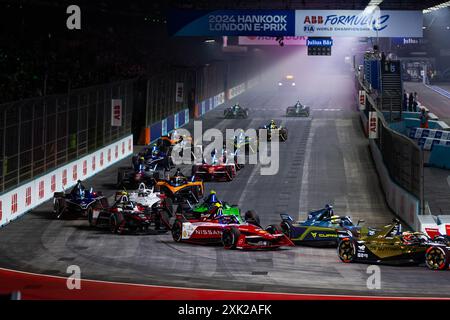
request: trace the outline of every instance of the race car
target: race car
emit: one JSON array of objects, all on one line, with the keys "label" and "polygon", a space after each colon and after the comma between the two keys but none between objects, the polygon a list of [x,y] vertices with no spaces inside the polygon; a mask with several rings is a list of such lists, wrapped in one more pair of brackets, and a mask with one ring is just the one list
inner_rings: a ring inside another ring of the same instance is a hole
[{"label": "race car", "polygon": [[227,119],[247,118],[249,113],[247,108],[243,108],[238,104],[240,103],[236,103],[234,106],[227,108],[224,111],[224,117]]},{"label": "race car", "polygon": [[174,176],[168,178],[170,179],[157,180],[155,187],[155,190],[160,192],[166,195],[172,204],[181,204],[187,201],[192,204],[198,203],[203,196],[204,192],[204,185],[203,181],[195,181],[193,178],[189,179],[183,175],[178,168]]},{"label": "race car", "polygon": [[161,176],[161,170],[155,170],[151,167],[144,164],[139,164],[138,169],[128,168],[122,168],[124,167],[118,169],[117,184],[117,188],[123,188],[136,189],[142,183],[148,186],[154,186],[156,182]]},{"label": "race car", "polygon": [[138,204],[144,207],[151,208],[164,202],[165,195],[154,191],[154,188],[148,189],[144,183],[140,183],[138,190],[128,191],[125,190],[116,192],[115,201],[119,200],[120,196],[126,195],[130,201],[136,202]]},{"label": "race car", "polygon": [[217,152],[213,151],[211,159],[211,163],[207,163],[205,159],[202,164],[194,164],[192,167],[192,175],[194,179],[199,179],[209,181],[229,181],[233,180],[236,175],[236,171],[241,168],[241,165],[236,165],[237,158],[233,155],[227,156],[226,152],[222,151],[220,156],[217,156]]},{"label": "race car", "polygon": [[69,193],[61,192],[55,192],[53,199],[53,217],[58,219],[67,214],[69,215],[86,216],[92,211],[94,207],[99,205],[101,206],[104,201],[107,201],[101,192],[94,192],[92,187],[88,190],[86,189],[80,180],[78,180],[77,183]]},{"label": "race car", "polygon": [[259,226],[260,221],[257,215],[252,211],[247,211],[244,219],[242,218],[240,210],[237,205],[231,205],[226,202],[219,200],[215,191],[211,189],[209,196],[205,198],[202,202],[194,206],[187,204],[181,205],[177,208],[179,209],[178,213],[182,213],[186,217],[191,217],[195,219],[200,219],[208,216],[216,210],[217,203],[221,207],[223,215],[234,215],[241,224],[245,221],[248,221]]},{"label": "race car", "polygon": [[287,107],[286,112],[286,116],[299,117],[309,117],[310,113],[310,108],[301,104],[300,101],[297,101],[295,105]]},{"label": "race car", "polygon": [[272,139],[272,135],[278,133],[279,137],[279,141],[283,142],[287,140],[288,135],[288,131],[286,127],[276,125],[274,120],[271,120],[268,124],[261,126],[257,131],[258,138],[259,140],[260,130],[266,130],[267,132],[267,141],[271,141]]},{"label": "race car", "polygon": [[132,163],[133,167],[121,167],[118,169],[117,182],[117,186],[120,188],[126,187],[132,189],[134,189],[138,187],[141,182],[147,185],[154,185],[154,179],[158,179],[164,172],[170,170],[172,167],[171,157],[154,146],[154,147],[143,150],[132,158]]},{"label": "race car", "polygon": [[151,208],[145,207],[129,199],[127,195],[121,195],[114,203],[111,207],[95,208],[89,216],[88,219],[90,227],[107,228],[113,233],[123,234],[126,233],[148,233],[154,227],[155,230],[162,231],[167,231],[171,229],[169,221],[170,217],[170,212],[163,206],[154,206]]},{"label": "race car", "polygon": [[275,249],[284,246],[293,246],[294,244],[279,230],[274,230],[267,231],[256,225],[248,222],[240,223],[235,215],[224,215],[219,204],[216,210],[207,217],[199,219],[187,219],[182,215],[178,215],[172,227],[172,233],[173,239],[177,242],[185,242],[201,244],[222,244],[225,249],[242,249],[246,250],[265,249]]},{"label": "race car", "polygon": [[420,232],[401,232],[402,228],[400,222],[395,218],[393,222],[379,229],[368,228],[367,230],[362,229],[356,232],[349,230],[341,231],[337,252],[340,259],[344,262],[359,262],[379,264],[401,265],[406,264],[422,264],[425,260],[425,254],[427,250],[432,242],[431,238],[425,234]]},{"label": "race car", "polygon": [[296,87],[296,83],[293,75],[289,74],[285,76],[278,82],[278,87],[280,90],[285,89],[291,89]]},{"label": "race car", "polygon": [[[287,236],[296,244],[315,246],[337,246],[339,238],[339,231],[348,230],[354,230],[355,232],[360,229],[359,224],[364,220],[359,220],[357,225],[354,225],[349,216],[339,216],[335,215],[332,206],[327,204],[323,209],[313,211],[308,214],[307,220],[295,222],[293,218],[287,214],[280,214],[282,220],[280,224],[278,225]],[[273,225],[268,227],[274,227]]]}]

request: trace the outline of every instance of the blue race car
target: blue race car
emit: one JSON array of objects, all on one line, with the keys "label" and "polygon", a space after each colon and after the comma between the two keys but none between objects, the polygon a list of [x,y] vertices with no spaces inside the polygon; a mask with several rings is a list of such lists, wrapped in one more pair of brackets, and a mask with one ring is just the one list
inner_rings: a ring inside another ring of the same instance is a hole
[{"label": "blue race car", "polygon": [[280,214],[282,221],[279,225],[272,225],[268,227],[280,230],[284,233],[296,244],[301,244],[315,246],[337,246],[339,239],[339,232],[345,231],[347,230],[356,232],[362,228],[358,225],[364,220],[359,220],[357,225],[354,225],[349,216],[335,216],[332,206],[327,204],[325,208],[315,211],[310,212],[308,215],[307,220],[295,222],[293,218],[287,214]]},{"label": "blue race car", "polygon": [[107,206],[107,199],[103,196],[101,192],[94,192],[92,187],[88,191],[79,179],[75,186],[69,193],[61,192],[55,192],[53,201],[54,205],[53,210],[53,216],[57,219],[59,219],[66,214],[78,216],[83,216],[87,217],[92,212],[94,207],[101,207]]}]

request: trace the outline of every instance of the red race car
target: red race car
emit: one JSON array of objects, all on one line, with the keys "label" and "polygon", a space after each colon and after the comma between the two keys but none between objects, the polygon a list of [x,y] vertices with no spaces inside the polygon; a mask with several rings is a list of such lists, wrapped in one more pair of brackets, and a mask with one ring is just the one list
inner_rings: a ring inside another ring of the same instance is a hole
[{"label": "red race car", "polygon": [[216,158],[215,152],[212,156],[211,163],[205,161],[201,164],[197,164],[192,166],[192,176],[196,179],[200,179],[206,181],[229,181],[233,180],[236,175],[236,171],[240,169],[240,166],[236,164],[236,157],[232,156],[228,158],[222,151],[222,155]]},{"label": "red race car", "polygon": [[203,244],[222,244],[225,249],[241,249],[245,250],[274,249],[284,246],[294,246],[293,242],[287,237],[283,233],[280,229],[273,228],[265,230],[255,224],[247,223],[239,223],[238,219],[233,215],[223,215],[220,206],[216,211],[211,213],[209,217],[198,219],[187,219],[179,213],[172,227],[172,233],[173,239],[177,242],[185,242]]}]

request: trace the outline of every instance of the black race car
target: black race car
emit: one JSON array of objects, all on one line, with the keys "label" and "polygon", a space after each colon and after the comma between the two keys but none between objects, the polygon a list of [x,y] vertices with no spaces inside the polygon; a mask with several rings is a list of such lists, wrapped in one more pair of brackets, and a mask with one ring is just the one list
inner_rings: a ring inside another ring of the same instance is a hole
[{"label": "black race car", "polygon": [[88,191],[79,179],[77,183],[69,193],[61,192],[55,192],[53,200],[53,216],[58,219],[66,215],[79,216],[88,216],[96,206],[102,206],[102,204],[106,199],[101,192],[94,192],[92,187]]},{"label": "black race car", "polygon": [[277,126],[274,121],[273,119],[269,124],[261,126],[257,131],[258,139],[261,137],[259,137],[260,133],[260,130],[266,130],[267,132],[267,141],[272,141],[272,137],[274,133],[279,135],[279,141],[282,142],[286,141],[288,137],[288,131],[286,127],[281,126]]},{"label": "black race car", "polygon": [[248,109],[246,108],[242,108],[239,104],[235,104],[234,106],[227,108],[224,111],[224,117],[227,119],[246,118],[248,117]]},{"label": "black race car", "polygon": [[298,100],[294,106],[289,106],[286,110],[286,116],[295,117],[309,117],[310,113],[310,108],[301,104]]}]

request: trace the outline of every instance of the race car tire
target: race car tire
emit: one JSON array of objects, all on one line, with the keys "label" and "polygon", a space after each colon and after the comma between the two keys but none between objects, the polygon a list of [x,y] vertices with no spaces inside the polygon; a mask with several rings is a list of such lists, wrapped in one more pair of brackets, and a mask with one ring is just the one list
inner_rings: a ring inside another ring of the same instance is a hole
[{"label": "race car tire", "polygon": [[354,240],[350,239],[344,239],[339,242],[337,249],[338,255],[342,262],[349,263],[354,261],[356,257],[356,248]]},{"label": "race car tire", "polygon": [[182,238],[182,223],[180,220],[176,220],[172,226],[171,231],[173,239],[176,242],[181,242]]},{"label": "race car tire", "polygon": [[438,246],[431,246],[426,250],[425,257],[425,262],[428,268],[434,270],[443,270],[448,268],[450,261],[449,262],[450,259],[448,250],[444,247]]},{"label": "race car tire", "polygon": [[271,234],[283,234],[283,230],[282,230],[280,225],[273,224],[268,226],[267,226],[265,230]]},{"label": "race car tire", "polygon": [[168,209],[166,208],[159,208],[158,211],[155,221],[155,227],[158,231],[163,225],[166,230],[170,230],[171,229],[170,224],[170,213]]},{"label": "race car tire", "polygon": [[233,226],[232,227],[225,229],[222,234],[222,243],[225,249],[235,249],[240,236],[240,232],[238,228]]},{"label": "race car tire", "polygon": [[122,232],[120,228],[120,226],[123,220],[122,219],[124,218],[122,218],[116,214],[113,214],[110,218],[110,231],[113,233],[122,234]]},{"label": "race car tire", "polygon": [[89,226],[93,227],[94,226],[93,219],[93,209],[90,205],[90,207],[88,207],[86,211],[87,211],[87,216],[89,224]]},{"label": "race car tire", "polygon": [[280,227],[283,233],[289,238],[291,238],[292,227],[291,226],[288,222],[284,221],[283,220],[280,224]]},{"label": "race car tire", "polygon": [[65,199],[63,198],[59,198],[61,199],[56,199],[54,203],[53,214],[54,218],[56,219],[60,219],[63,214],[65,210]]},{"label": "race car tire", "polygon": [[259,227],[261,226],[260,223],[260,219],[259,217],[254,210],[250,210],[246,212],[244,218],[245,216],[245,221],[251,224],[255,225]]}]

